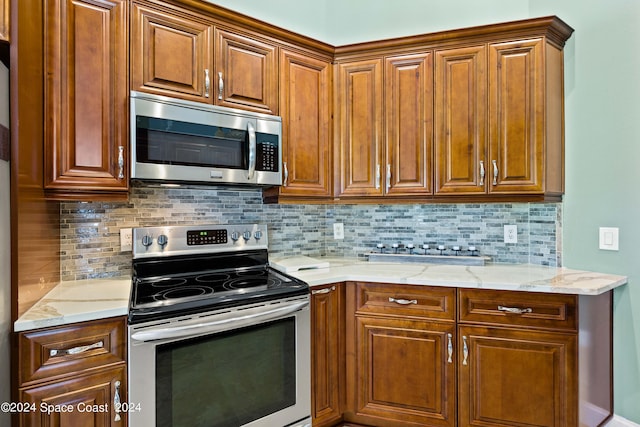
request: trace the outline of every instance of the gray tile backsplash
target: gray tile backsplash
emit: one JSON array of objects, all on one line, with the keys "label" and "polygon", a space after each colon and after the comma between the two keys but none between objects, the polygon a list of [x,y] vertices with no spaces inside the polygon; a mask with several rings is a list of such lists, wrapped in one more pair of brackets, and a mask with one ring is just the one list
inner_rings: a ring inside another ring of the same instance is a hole
[{"label": "gray tile backsplash", "polygon": [[[168,189],[140,185],[132,188],[128,203],[92,203],[66,202],[61,204],[61,278],[67,280],[130,275],[131,252],[120,252],[119,228],[163,225],[216,224],[260,222],[268,225],[270,256],[281,256],[302,254],[312,256],[328,255],[361,257],[375,247],[376,243],[423,243],[466,246],[474,245],[480,249],[481,254],[490,256],[494,262],[523,263],[557,266],[561,265],[561,203],[457,204],[351,205],[314,204],[308,205],[263,205],[260,191],[218,188],[182,188]],[[518,228],[518,244],[503,244],[503,228],[504,224],[516,224]],[[333,222],[343,222],[345,234],[344,240],[333,240]]]}]

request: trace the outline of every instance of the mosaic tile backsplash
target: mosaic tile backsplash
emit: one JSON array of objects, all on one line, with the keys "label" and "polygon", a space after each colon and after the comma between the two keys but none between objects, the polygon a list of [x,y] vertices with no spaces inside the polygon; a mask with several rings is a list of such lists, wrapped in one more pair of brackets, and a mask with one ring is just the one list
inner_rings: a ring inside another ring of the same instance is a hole
[{"label": "mosaic tile backsplash", "polygon": [[[61,204],[61,277],[63,281],[129,275],[131,271],[131,252],[120,252],[119,228],[167,225],[249,223],[258,222],[268,224],[270,257],[291,255],[363,257],[380,242],[389,246],[393,243],[436,244],[468,246],[472,244],[496,263],[526,263],[555,266],[561,265],[561,203],[456,204],[360,205],[277,205],[263,204],[260,190],[242,190],[219,187],[209,188],[178,188],[170,189],[138,185],[131,189],[129,201],[125,203],[92,203],[66,202]],[[518,244],[503,244],[504,224],[518,225]],[[333,225],[336,221],[343,223],[345,239],[333,240]]]}]

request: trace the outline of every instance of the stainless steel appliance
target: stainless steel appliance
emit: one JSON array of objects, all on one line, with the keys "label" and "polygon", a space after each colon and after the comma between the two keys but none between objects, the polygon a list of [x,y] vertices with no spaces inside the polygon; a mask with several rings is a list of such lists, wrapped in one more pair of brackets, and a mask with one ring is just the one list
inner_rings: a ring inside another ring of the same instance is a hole
[{"label": "stainless steel appliance", "polygon": [[272,427],[276,426],[311,427],[309,287],[306,283],[270,268],[268,262],[266,225],[215,225],[155,227],[134,229],[133,272],[128,331],[129,365],[129,427],[187,426],[192,427]]},{"label": "stainless steel appliance", "polygon": [[131,178],[156,181],[161,183],[234,184],[269,186],[282,184],[282,149],[280,117],[194,102],[131,91]]}]

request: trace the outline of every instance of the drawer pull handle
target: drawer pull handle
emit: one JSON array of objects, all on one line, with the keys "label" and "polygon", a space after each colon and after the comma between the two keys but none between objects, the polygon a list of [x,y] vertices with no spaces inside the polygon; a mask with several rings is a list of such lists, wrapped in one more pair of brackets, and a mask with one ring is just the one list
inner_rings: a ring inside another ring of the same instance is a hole
[{"label": "drawer pull handle", "polygon": [[467,338],[466,336],[463,336],[463,365],[468,365],[469,347],[468,349]]},{"label": "drawer pull handle", "polygon": [[452,334],[450,333],[447,334],[448,338],[448,344],[447,348],[448,354],[448,361],[447,361],[450,365],[452,362],[453,349],[452,338]]},{"label": "drawer pull handle", "polygon": [[481,161],[479,162],[480,166],[480,181],[479,186],[484,186],[485,178],[485,170],[484,161]]},{"label": "drawer pull handle", "polygon": [[50,353],[50,357],[55,357],[60,356],[80,354],[90,350],[99,348],[103,348],[104,344],[102,340],[93,344],[83,346],[75,347],[68,349],[51,349],[49,353]]},{"label": "drawer pull handle", "polygon": [[331,287],[318,290],[314,290],[310,293],[313,295],[323,294],[327,294],[331,292],[336,290],[336,288],[335,286],[331,286]]},{"label": "drawer pull handle", "polygon": [[116,422],[121,421],[121,418],[120,413],[121,411],[120,406],[121,408],[120,390],[121,382],[116,380],[115,384],[114,405],[115,410],[115,414],[114,421]]},{"label": "drawer pull handle", "polygon": [[380,164],[378,164],[376,165],[375,178],[375,188],[376,190],[380,189],[381,175],[381,171]]},{"label": "drawer pull handle", "polygon": [[414,299],[414,300],[401,299],[397,299],[392,297],[389,297],[389,302],[394,302],[398,304],[403,305],[418,304],[418,301]]},{"label": "drawer pull handle", "polygon": [[521,308],[511,307],[507,307],[499,305],[497,310],[501,311],[515,314],[519,314],[532,313],[533,309],[529,308],[519,309]]}]

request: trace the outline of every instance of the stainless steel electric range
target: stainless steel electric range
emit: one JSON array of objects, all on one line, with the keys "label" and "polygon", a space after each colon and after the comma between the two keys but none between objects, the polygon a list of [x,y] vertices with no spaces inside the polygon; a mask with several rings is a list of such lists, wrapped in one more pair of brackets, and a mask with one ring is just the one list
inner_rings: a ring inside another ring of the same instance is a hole
[{"label": "stainless steel electric range", "polygon": [[131,427],[189,426],[224,427],[310,426],[310,342],[309,289],[307,283],[270,268],[268,262],[268,235],[266,226],[257,224],[211,225],[136,228],[133,232],[133,279],[129,315],[129,401],[133,403],[128,422]]}]

